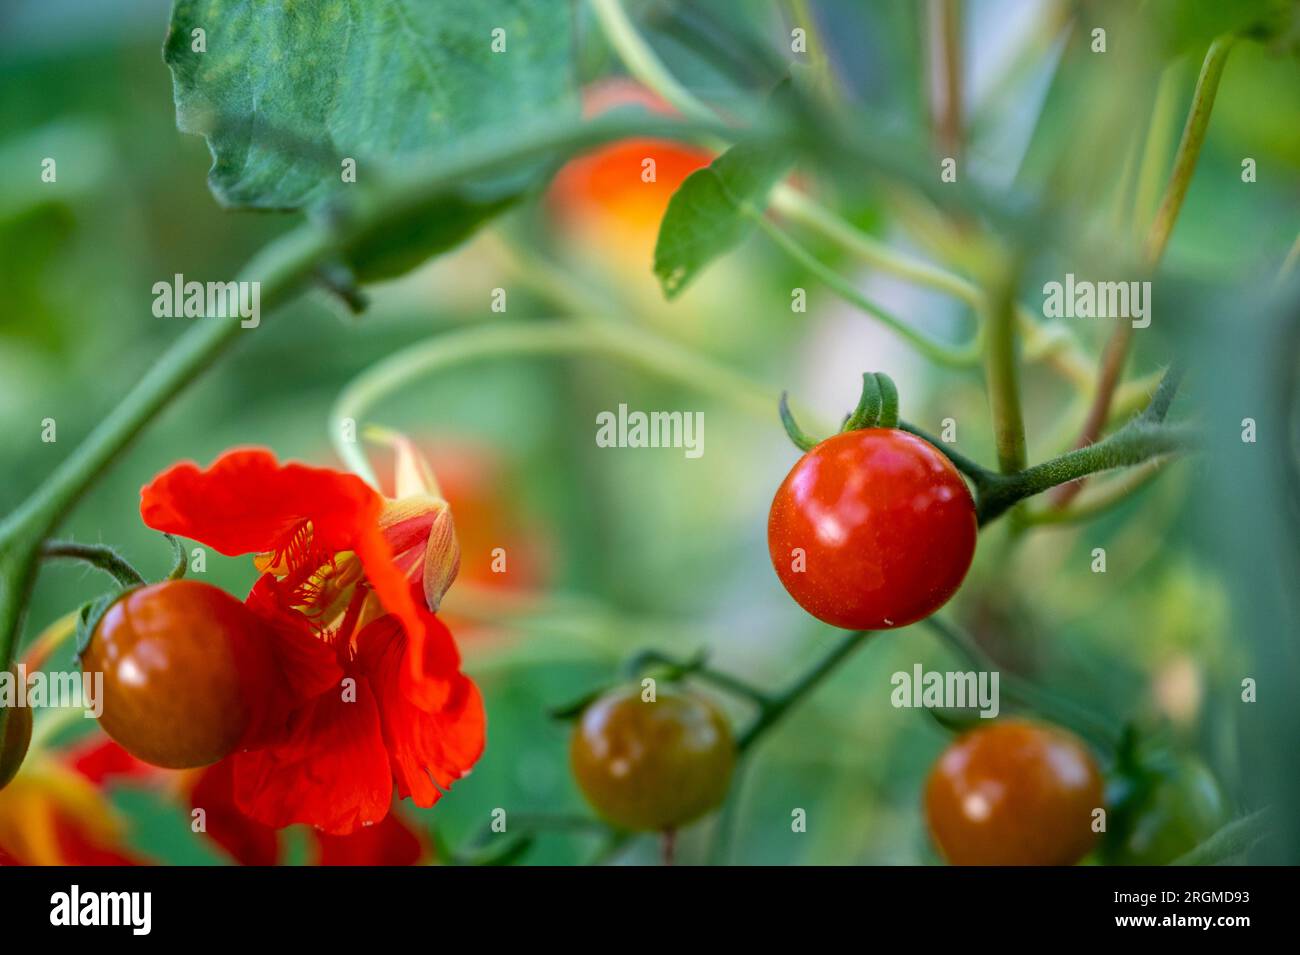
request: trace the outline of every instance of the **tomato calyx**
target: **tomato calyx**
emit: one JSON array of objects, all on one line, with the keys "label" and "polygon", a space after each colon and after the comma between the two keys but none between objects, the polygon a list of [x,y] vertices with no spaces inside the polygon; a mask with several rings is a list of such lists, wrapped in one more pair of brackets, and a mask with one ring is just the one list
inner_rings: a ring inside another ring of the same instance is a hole
[{"label": "tomato calyx", "polygon": [[1141,735],[1133,724],[1126,726],[1118,747],[1114,767],[1108,775],[1107,792],[1110,820],[1099,849],[1102,860],[1111,865],[1166,865],[1190,851],[1229,821],[1228,803],[1217,780],[1206,765],[1197,757],[1171,748],[1165,739]]},{"label": "tomato calyx", "polygon": [[[893,429],[900,427],[898,390],[890,377],[882,372],[868,372],[863,374],[863,385],[859,400],[854,410],[845,417],[840,433],[874,428]],[[782,392],[778,408],[783,427],[793,443],[802,451],[809,451],[819,443],[804,432],[796,422],[788,405],[788,392]]]}]

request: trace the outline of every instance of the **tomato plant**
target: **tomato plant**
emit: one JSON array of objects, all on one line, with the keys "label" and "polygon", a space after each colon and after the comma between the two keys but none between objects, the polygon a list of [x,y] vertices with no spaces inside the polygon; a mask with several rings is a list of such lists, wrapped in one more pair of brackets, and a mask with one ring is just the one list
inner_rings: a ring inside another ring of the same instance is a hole
[{"label": "tomato plant", "polygon": [[736,756],[735,745],[728,722],[716,707],[697,695],[675,690],[660,691],[653,701],[644,701],[638,688],[608,692],[585,709],[573,733],[570,749],[571,766],[580,789],[593,808],[613,825],[630,830],[670,831],[684,825],[719,806],[727,793]]},{"label": "tomato plant", "polygon": [[192,768],[208,765],[232,753],[254,729],[266,702],[272,664],[265,625],[237,600],[216,587],[196,581],[176,579],[128,591],[108,609],[99,622],[80,658],[85,673],[103,673],[103,710],[99,721],[104,730],[131,754],[151,764],[168,768]]},{"label": "tomato plant", "polygon": [[1060,728],[1009,718],[966,733],[944,750],[932,769],[925,790],[925,811],[930,832],[945,860],[956,865],[1071,865],[1083,858],[1096,842],[1095,812],[1103,806],[1103,781],[1095,760],[1082,742]]},{"label": "tomato plant", "polygon": [[[1258,673],[1291,665],[1284,588],[1243,588],[1242,637],[1268,651],[1228,653],[1222,576],[1192,566],[1193,586],[1142,607],[1131,582],[1198,550],[1172,531],[1188,515],[1210,516],[1240,564],[1300,573],[1282,522],[1294,485],[1294,139],[1254,125],[1284,110],[1242,108],[1243,90],[1281,89],[1300,19],[1273,0],[1154,17],[1142,4],[1045,4],[969,84],[966,39],[1002,26],[984,5],[782,2],[724,14],[684,2],[437,0],[421,4],[241,4],[175,0],[163,47],[177,129],[203,137],[214,204],[196,205],[182,175],[120,176],[186,153],[166,126],[105,111],[93,56],[41,63],[21,39],[12,88],[85,93],[69,110],[21,109],[41,122],[0,143],[6,427],[41,425],[11,445],[9,481],[40,474],[0,523],[0,673],[27,645],[41,664],[74,626],[85,672],[105,675],[103,729],[131,753],[161,767],[219,766],[209,784],[222,791],[226,822],[311,826],[341,839],[383,822],[397,800],[430,808],[481,760],[488,711],[511,741],[510,689],[527,681],[483,680],[470,674],[550,662],[564,639],[624,657],[622,671],[584,688],[569,766],[593,812],[563,817],[569,830],[673,830],[723,804],[742,761],[822,686],[847,724],[889,692],[868,670],[858,682],[833,678],[852,655],[936,649],[982,676],[1000,674],[1009,708],[1061,726],[1010,719],[963,734],[937,762],[923,804],[939,851],[952,862],[1075,862],[1094,845],[1084,808],[1112,810],[1104,862],[1216,858],[1227,807],[1269,801],[1204,769],[1128,765],[1104,801],[1096,765],[1116,757],[1115,727],[1149,704],[1189,739],[1214,740],[1216,768],[1252,764],[1245,751],[1270,736],[1224,710],[1258,702],[1259,723],[1286,735],[1298,726],[1270,687],[1255,700]],[[177,577],[152,585],[109,546],[56,540],[56,533],[192,540],[197,557],[252,555],[247,601]],[[409,447],[380,410],[434,434],[485,440],[527,478],[486,494],[398,452],[391,498],[374,446]],[[327,435],[347,473],[246,448],[197,468],[207,437],[233,429],[223,402],[179,406],[182,392],[228,353],[212,395],[248,397],[236,438],[283,427],[270,444],[317,448]],[[890,379],[865,375],[859,403],[837,432],[816,442],[795,426],[781,383],[813,394],[865,359],[907,377],[908,418]],[[372,284],[410,274],[374,321],[303,324],[276,340],[264,328],[310,289],[359,314]],[[116,378],[87,374],[126,319],[115,312],[155,289],[131,341],[159,346],[122,369],[142,372],[98,424],[83,409],[103,407]],[[139,522],[112,469],[137,477],[131,444],[163,411],[187,418],[171,433],[170,466],[144,489]],[[701,695],[667,690],[655,703],[612,683],[660,667],[665,681],[707,686],[736,698],[735,730]],[[1254,344],[1207,349],[1215,279],[1231,305],[1263,316],[1236,324]],[[116,590],[86,602],[45,565],[73,557],[114,576]],[[220,209],[294,218],[246,249]],[[30,713],[7,713],[0,776],[14,772],[31,735]],[[881,746],[849,748],[856,779],[916,743],[881,731]],[[518,506],[548,516],[537,554],[498,520]],[[92,275],[118,283],[72,308],[53,276]],[[579,432],[595,406],[619,409],[618,448]],[[785,594],[745,562],[765,517],[769,558]],[[809,744],[788,745],[786,771],[821,785]],[[721,813],[708,860],[726,861],[737,813]],[[238,275],[181,276],[200,248]],[[914,694],[947,731],[976,718]],[[769,447],[780,419],[802,454],[794,462]],[[891,51],[867,77],[855,37]],[[1180,461],[1196,453],[1222,483],[1203,486]],[[1219,239],[1225,223],[1250,222],[1249,241]],[[66,724],[37,722],[36,755]],[[457,642],[471,626],[512,640]],[[1186,366],[1194,408],[1174,407]],[[46,396],[28,380],[66,369]],[[327,382],[345,382],[328,409],[317,405]],[[1236,522],[1244,502],[1263,501],[1253,523]],[[112,211],[80,207],[100,187]]]}]

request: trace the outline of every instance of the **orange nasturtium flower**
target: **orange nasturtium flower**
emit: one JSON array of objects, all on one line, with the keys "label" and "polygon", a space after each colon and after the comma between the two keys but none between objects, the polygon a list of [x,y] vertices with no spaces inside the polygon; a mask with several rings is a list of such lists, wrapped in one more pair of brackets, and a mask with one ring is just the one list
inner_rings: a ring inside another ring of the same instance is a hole
[{"label": "orange nasturtium flower", "polygon": [[484,745],[485,718],[479,689],[461,672],[459,652],[448,628],[432,613],[455,574],[459,558],[447,503],[427,490],[413,461],[399,462],[397,498],[388,500],[355,475],[297,464],[279,464],[269,450],[243,449],[224,453],[207,470],[182,462],[158,476],[142,490],[141,517],[150,527],[198,541],[226,555],[252,554],[261,573],[245,604],[269,626],[275,687],[248,747],[228,757],[235,805],[251,819],[273,828],[303,822],[335,836],[383,821],[396,794],[427,808],[478,760]]},{"label": "orange nasturtium flower", "polygon": [[[639,260],[653,248],[660,221],[671,197],[688,175],[709,163],[713,157],[708,151],[676,142],[646,138],[630,138],[607,145],[571,160],[557,173],[550,187],[548,198],[552,211],[567,227],[605,249],[622,250]],[[658,113],[672,113],[671,107],[649,90],[631,81],[610,80],[584,89],[584,113],[591,117],[621,106],[641,106]],[[650,180],[645,161],[654,160],[654,175]]]}]

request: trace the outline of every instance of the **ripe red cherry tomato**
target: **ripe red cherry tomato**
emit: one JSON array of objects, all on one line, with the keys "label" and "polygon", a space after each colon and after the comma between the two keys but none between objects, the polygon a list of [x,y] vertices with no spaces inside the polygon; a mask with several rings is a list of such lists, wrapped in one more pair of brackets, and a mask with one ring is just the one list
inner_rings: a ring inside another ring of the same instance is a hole
[{"label": "ripe red cherry tomato", "polygon": [[213,763],[233,752],[252,728],[269,694],[271,674],[270,639],[264,624],[238,600],[212,585],[177,579],[130,591],[109,608],[96,628],[81,658],[84,672],[104,674],[101,727],[126,750],[146,762],[166,768],[195,768]]},{"label": "ripe red cherry tomato", "polygon": [[1093,830],[1093,811],[1103,806],[1103,781],[1094,759],[1081,741],[1061,729],[1010,718],[965,733],[945,750],[931,771],[924,797],[929,830],[943,857],[953,865],[1073,865],[1089,852],[1098,835]]},{"label": "ripe red cherry tomato", "polygon": [[631,830],[664,831],[681,827],[722,804],[727,792],[736,756],[734,740],[726,719],[713,705],[696,696],[673,691],[660,691],[655,702],[643,702],[639,690],[617,690],[602,697],[584,710],[571,742],[571,765],[581,791],[598,814],[617,827]]},{"label": "ripe red cherry tomato", "polygon": [[[0,734],[0,789],[4,788],[17,773],[29,748],[32,732],[32,716],[30,708],[25,706],[4,707],[3,730]],[[15,686],[18,676],[16,670],[10,670]]]},{"label": "ripe red cherry tomato", "polygon": [[895,429],[871,428],[840,433],[818,444],[799,459],[777,491],[769,513],[768,540],[772,563],[787,592],[808,612],[824,622],[847,629],[878,630],[905,626],[927,617],[945,604],[959,587],[973,559],[977,527],[974,500],[957,470],[937,448],[917,436]]}]

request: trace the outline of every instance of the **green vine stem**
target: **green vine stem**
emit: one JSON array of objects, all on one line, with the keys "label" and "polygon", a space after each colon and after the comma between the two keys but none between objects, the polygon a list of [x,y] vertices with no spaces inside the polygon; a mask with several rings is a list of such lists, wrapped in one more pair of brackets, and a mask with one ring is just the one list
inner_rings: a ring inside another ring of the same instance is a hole
[{"label": "green vine stem", "polygon": [[1166,457],[1155,457],[1101,484],[1073,501],[1066,508],[1046,507],[1026,511],[1021,517],[1026,525],[1073,525],[1091,520],[1111,510],[1131,498],[1139,491],[1153,482],[1169,462]]},{"label": "green vine stem", "polygon": [[1143,258],[1148,267],[1154,268],[1161,260],[1189,189],[1205,139],[1223,71],[1235,38],[1229,35],[1216,38],[1209,46],[1200,71],[1184,128],[1164,194],[1146,238]]},{"label": "green vine stem", "polygon": [[657,666],[666,668],[671,677],[689,676],[696,678],[730,694],[763,708],[773,705],[773,700],[768,693],[728,673],[706,665],[704,653],[693,659],[683,660],[658,650],[648,650],[640,653],[629,663],[628,668],[633,675],[638,675],[648,668]]},{"label": "green vine stem", "polygon": [[1026,439],[1020,395],[1014,314],[1015,272],[1008,268],[1002,268],[996,278],[988,315],[985,365],[999,466],[1003,473],[1022,472],[1026,463]]},{"label": "green vine stem", "polygon": [[737,809],[747,764],[742,758],[788,714],[790,710],[820,684],[872,635],[867,631],[856,631],[842,635],[799,677],[783,691],[769,698],[753,719],[737,736],[737,749],[742,759],[735,771],[729,798],[720,810],[709,851],[709,864],[721,864],[729,853],[736,822]]},{"label": "green vine stem", "polygon": [[1020,501],[1061,485],[1101,472],[1137,465],[1195,447],[1196,432],[1186,425],[1167,425],[1164,420],[1181,379],[1181,368],[1174,366],[1167,371],[1147,409],[1102,441],[1064,454],[1028,468],[1009,473],[991,471],[971,459],[948,449],[945,444],[913,425],[901,421],[900,427],[935,444],[974,485],[978,520],[981,526],[997,518]]},{"label": "green vine stem", "polygon": [[824,680],[871,635],[871,631],[854,631],[843,635],[811,666],[788,687],[768,700],[751,722],[737,737],[737,748],[740,753],[745,754],[800,701]]},{"label": "green vine stem", "polygon": [[143,586],[147,581],[127,560],[110,547],[102,545],[89,545],[66,541],[46,541],[41,548],[41,557],[48,559],[69,559],[84,562],[112,576],[123,587]]},{"label": "green vine stem", "polygon": [[660,96],[684,116],[702,121],[716,121],[716,117],[710,109],[681,85],[640,36],[619,0],[590,0],[590,4],[604,34],[631,74]]},{"label": "green vine stem", "polygon": [[1164,170],[1172,147],[1184,63],[1176,61],[1167,65],[1161,72],[1145,139],[1133,202],[1131,226],[1137,233],[1134,240],[1139,244],[1146,238],[1141,233],[1147,229],[1155,214]]}]

